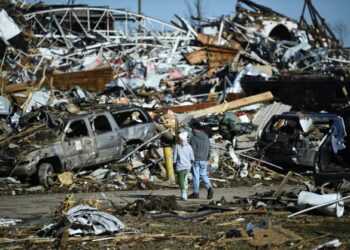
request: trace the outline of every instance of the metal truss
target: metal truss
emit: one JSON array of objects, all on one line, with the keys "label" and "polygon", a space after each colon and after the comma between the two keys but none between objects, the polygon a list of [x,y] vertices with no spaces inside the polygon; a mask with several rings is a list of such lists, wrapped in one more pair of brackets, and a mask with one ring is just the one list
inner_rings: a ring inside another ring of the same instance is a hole
[{"label": "metal truss", "polygon": [[26,13],[24,16],[30,26],[30,28],[36,38],[35,47],[65,47],[69,49],[100,43],[118,44],[125,43],[137,44],[142,43],[149,43],[162,45],[166,46],[173,45],[181,40],[188,40],[192,38],[188,32],[165,22],[149,17],[121,10],[83,6],[72,6],[74,7],[56,8]]}]

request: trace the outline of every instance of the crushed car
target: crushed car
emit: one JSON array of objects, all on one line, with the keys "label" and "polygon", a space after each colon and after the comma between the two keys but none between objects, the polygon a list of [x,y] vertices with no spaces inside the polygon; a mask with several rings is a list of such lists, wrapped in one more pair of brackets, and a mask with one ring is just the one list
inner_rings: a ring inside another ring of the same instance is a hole
[{"label": "crushed car", "polygon": [[40,184],[46,187],[52,185],[55,173],[72,170],[82,169],[91,166],[103,164],[120,159],[133,148],[150,139],[155,134],[155,127],[151,118],[147,112],[140,107],[132,105],[118,105],[110,106],[106,106],[85,108],[73,114],[69,112],[46,111],[32,112],[29,117],[25,116],[23,121],[25,128],[1,141],[1,156],[0,165],[1,173],[6,175],[10,171],[11,175],[23,179],[33,179],[37,178]]},{"label": "crushed car", "polygon": [[322,142],[316,155],[315,161],[314,172],[315,182],[318,186],[328,182],[336,186],[337,186],[345,180],[350,180],[350,139],[349,141],[350,122],[349,107],[337,112],[344,119],[345,129],[346,134],[344,135],[343,146],[339,147],[335,143],[335,139],[343,137],[343,129],[339,129],[334,132],[336,133],[330,133],[326,136]]},{"label": "crushed car", "polygon": [[315,165],[316,155],[328,140],[332,150],[335,154],[345,149],[344,139],[346,135],[346,131],[343,118],[334,113],[311,113],[289,112],[273,116],[264,128],[260,135],[258,146],[270,161],[285,166],[302,166],[312,170]]}]

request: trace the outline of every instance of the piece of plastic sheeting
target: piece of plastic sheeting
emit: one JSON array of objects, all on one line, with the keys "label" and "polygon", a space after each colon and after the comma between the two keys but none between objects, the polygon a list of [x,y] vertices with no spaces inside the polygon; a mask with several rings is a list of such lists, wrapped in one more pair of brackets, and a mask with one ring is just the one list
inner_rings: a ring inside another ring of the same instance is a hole
[{"label": "piece of plastic sheeting", "polygon": [[7,41],[12,38],[16,36],[20,33],[21,33],[21,30],[11,17],[7,14],[6,10],[2,9],[0,11],[0,24],[1,22],[0,29],[0,38],[5,41]]},{"label": "piece of plastic sheeting", "polygon": [[0,96],[0,115],[4,115],[7,116],[11,111],[12,106],[10,102],[6,97]]},{"label": "piece of plastic sheeting", "polygon": [[31,112],[34,109],[43,106],[47,105],[51,95],[51,91],[48,91],[40,90],[33,93],[28,104],[26,108],[25,113]]},{"label": "piece of plastic sheeting", "polygon": [[258,76],[260,75],[264,77],[270,77],[267,75],[262,73],[258,70],[251,64],[246,65],[241,71],[238,72],[232,86],[227,89],[227,93],[242,93],[243,91],[242,87],[241,86],[241,80],[244,76],[248,75],[249,76]]},{"label": "piece of plastic sheeting", "polygon": [[301,119],[300,120],[299,122],[302,129],[304,133],[307,133],[312,130],[314,126],[313,125],[313,120],[310,118],[306,117]]}]

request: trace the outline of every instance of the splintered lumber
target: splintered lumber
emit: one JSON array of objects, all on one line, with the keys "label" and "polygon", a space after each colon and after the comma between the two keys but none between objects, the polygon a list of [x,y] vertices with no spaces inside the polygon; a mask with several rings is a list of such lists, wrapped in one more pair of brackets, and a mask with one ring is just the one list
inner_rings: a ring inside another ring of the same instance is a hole
[{"label": "splintered lumber", "polygon": [[[293,173],[292,171],[289,171],[275,191],[272,196],[274,198],[278,198],[282,192],[283,189],[287,183],[290,178],[292,177]],[[266,203],[270,205],[272,202],[272,200],[270,200]]]},{"label": "splintered lumber", "polygon": [[268,91],[260,94],[240,99],[226,103],[218,105],[201,110],[196,111],[188,113],[188,114],[194,116],[192,117],[197,118],[205,116],[209,114],[218,114],[223,113],[229,110],[235,109],[246,106],[258,103],[265,102],[273,100],[274,97],[270,91]]},{"label": "splintered lumber", "polygon": [[216,103],[214,102],[203,102],[205,103],[201,103],[189,105],[184,105],[164,107],[159,108],[154,111],[159,112],[166,112],[169,110],[174,111],[172,112],[179,113],[190,112],[195,110],[199,110],[205,108],[211,107],[216,105]]},{"label": "splintered lumber", "polygon": [[289,171],[287,175],[285,176],[283,180],[280,184],[277,189],[272,196],[273,197],[279,197],[284,187],[287,183],[290,178],[292,177],[293,173],[292,171]]},{"label": "splintered lumber", "polygon": [[236,57],[239,51],[235,49],[228,47],[211,45],[207,45],[204,47],[189,53],[185,54],[185,57],[188,62],[192,65],[198,65],[207,63],[210,69],[212,69],[225,64],[232,62]]}]

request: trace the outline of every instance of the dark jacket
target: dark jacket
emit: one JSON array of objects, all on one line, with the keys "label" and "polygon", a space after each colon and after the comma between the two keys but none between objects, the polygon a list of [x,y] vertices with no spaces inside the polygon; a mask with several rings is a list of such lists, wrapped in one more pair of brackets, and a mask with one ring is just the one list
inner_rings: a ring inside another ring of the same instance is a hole
[{"label": "dark jacket", "polygon": [[205,132],[201,131],[195,131],[194,130],[193,135],[190,140],[190,144],[192,147],[194,154],[195,160],[198,161],[205,161],[209,160],[210,152],[210,142],[209,138]]}]

